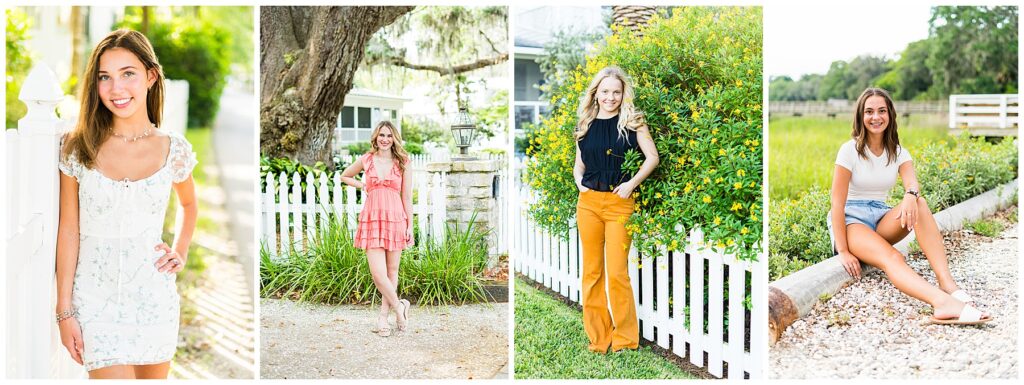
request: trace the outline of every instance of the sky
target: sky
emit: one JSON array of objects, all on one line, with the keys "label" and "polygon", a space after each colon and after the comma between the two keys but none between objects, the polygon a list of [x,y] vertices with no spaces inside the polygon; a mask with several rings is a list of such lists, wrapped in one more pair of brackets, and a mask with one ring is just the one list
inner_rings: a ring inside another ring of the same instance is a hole
[{"label": "sky", "polygon": [[861,54],[883,55],[893,58],[911,42],[927,38],[930,9],[928,5],[906,4],[894,0],[889,4],[860,5],[852,2],[826,5],[805,5],[775,4],[764,7],[764,59],[765,73],[769,78],[778,75],[787,75],[795,79],[804,74],[813,73],[823,74],[827,72],[832,62],[838,60],[848,61]]}]

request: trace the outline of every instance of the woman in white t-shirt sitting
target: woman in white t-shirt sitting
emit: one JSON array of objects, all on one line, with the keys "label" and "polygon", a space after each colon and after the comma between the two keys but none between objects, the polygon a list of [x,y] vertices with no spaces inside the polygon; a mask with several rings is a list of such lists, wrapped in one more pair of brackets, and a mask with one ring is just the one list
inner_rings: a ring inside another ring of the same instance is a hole
[{"label": "woman in white t-shirt sitting", "polygon": [[[855,278],[860,277],[860,261],[881,269],[899,290],[915,298],[928,303],[933,307],[932,324],[977,324],[991,321],[992,317],[973,306],[973,299],[957,286],[948,267],[947,255],[939,229],[920,190],[910,154],[899,145],[896,118],[892,100],[887,91],[877,88],[867,88],[858,99],[851,140],[842,145],[835,162],[829,218],[829,227],[832,232],[835,250],[847,272]],[[906,237],[911,230],[916,230],[916,238],[936,275],[939,287],[933,286],[908,266],[903,255],[891,245]],[[906,194],[894,209],[883,203],[897,181],[897,174],[901,177]]]}]

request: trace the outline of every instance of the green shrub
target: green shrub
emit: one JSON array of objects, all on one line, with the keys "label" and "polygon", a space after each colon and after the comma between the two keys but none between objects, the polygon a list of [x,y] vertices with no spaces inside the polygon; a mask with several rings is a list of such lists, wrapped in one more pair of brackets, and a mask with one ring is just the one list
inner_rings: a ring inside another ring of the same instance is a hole
[{"label": "green shrub", "polygon": [[[300,182],[304,192],[306,188],[305,174],[313,173],[318,183],[321,174],[326,174],[329,180],[333,180],[335,171],[328,169],[325,163],[319,162],[312,166],[305,165],[287,158],[277,158],[261,157],[260,162],[260,173],[261,191],[265,191],[266,187],[266,177],[268,173],[273,173],[278,177],[283,173],[288,175],[289,180],[296,171],[302,175]],[[333,181],[328,186],[329,193],[333,193]]]},{"label": "green shrub", "polygon": [[[954,145],[950,146],[944,141],[929,144],[919,151],[911,151],[921,191],[934,213],[940,211],[1016,178],[1018,149],[1013,140],[1002,140],[996,144],[989,143],[982,137],[972,138],[965,133],[952,141]],[[889,199],[891,206],[901,200],[904,194],[902,184],[897,184]]]},{"label": "green shrub", "polygon": [[[163,68],[166,78],[176,80],[185,80],[189,82],[188,127],[211,126],[219,108],[219,101],[229,73],[232,36],[218,24],[208,21],[185,17],[169,19],[151,18],[147,35]],[[141,16],[133,15],[125,18],[117,27],[141,30]],[[252,38],[247,36],[238,36],[243,39]]]},{"label": "green shrub", "polygon": [[[638,39],[631,31],[618,31],[606,39],[601,47],[552,92],[552,105],[556,106],[532,140],[527,175],[530,186],[539,192],[539,202],[530,207],[530,213],[541,225],[558,234],[566,234],[574,215],[578,193],[572,175],[575,152],[574,131],[578,101],[594,74],[607,65],[619,66],[632,77],[635,90],[635,104],[645,115],[662,162],[636,192],[636,212],[626,227],[634,236],[635,247],[648,253],[659,247],[671,250],[682,248],[687,240],[675,228],[680,224],[685,231],[702,226],[708,244],[737,254],[744,259],[754,259],[760,248],[762,225],[762,24],[760,7],[687,7],[674,9],[670,18],[654,17]],[[627,155],[626,171],[634,172],[639,166],[639,155],[632,153]]]},{"label": "green shrub", "polygon": [[[973,138],[961,136],[949,142],[941,141],[928,144],[920,151],[910,149],[920,186],[932,212],[938,212],[1016,178],[1018,150],[1013,140],[1002,140],[995,144],[987,142],[982,138]],[[795,200],[778,200],[772,202],[769,229],[771,235],[769,268],[770,280],[776,280],[795,271],[832,256],[826,223],[828,211],[831,205],[829,191],[814,187]],[[898,204],[904,195],[901,183],[897,183],[887,202],[891,206]]]},{"label": "green shrub", "polygon": [[[271,259],[269,249],[261,248],[260,291],[262,297],[278,297],[330,304],[377,302],[380,298],[372,280],[364,251],[354,247],[350,230],[344,217],[331,216],[326,226],[315,230],[315,236],[307,243],[308,249],[301,252],[293,250],[277,259]],[[398,291],[401,297],[416,298],[419,304],[444,305],[486,300],[480,277],[487,260],[486,232],[480,231],[471,224],[464,229],[451,226],[446,230],[446,240],[439,245],[424,241],[405,251],[402,256]]]},{"label": "green shrub", "polygon": [[32,64],[31,55],[25,43],[29,38],[30,19],[21,11],[17,9],[6,9],[7,18],[6,27],[6,64],[6,127],[17,127],[17,120],[23,117],[27,111],[25,104],[18,99],[22,83],[27,76]]},{"label": "green shrub", "polygon": [[770,211],[769,232],[771,236],[769,243],[769,279],[775,280],[831,256],[831,244],[827,229],[827,213],[830,207],[830,197],[829,192],[818,188],[814,188],[795,200],[787,200],[772,204]]}]

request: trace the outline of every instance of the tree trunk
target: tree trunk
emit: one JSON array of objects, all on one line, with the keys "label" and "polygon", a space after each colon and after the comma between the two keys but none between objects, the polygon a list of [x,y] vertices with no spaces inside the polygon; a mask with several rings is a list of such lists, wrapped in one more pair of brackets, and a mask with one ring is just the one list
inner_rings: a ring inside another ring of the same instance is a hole
[{"label": "tree trunk", "polygon": [[[83,64],[83,46],[85,38],[84,34],[83,11],[83,7],[79,6],[72,6],[69,26],[72,38],[72,42],[71,71],[72,77],[80,77],[84,71]],[[81,82],[80,78],[77,82]]]},{"label": "tree trunk", "polygon": [[260,113],[261,129],[260,145],[263,156],[289,158],[308,165],[321,161],[331,165],[330,150],[334,129],[346,95],[350,91],[355,74],[364,56],[366,44],[378,30],[411,11],[414,7],[289,7],[273,6],[261,8],[261,105]]},{"label": "tree trunk", "polygon": [[629,29],[633,30],[638,38],[644,36],[640,30],[649,23],[649,21],[656,13],[656,7],[650,6],[612,6],[612,26],[621,28],[622,30]]}]

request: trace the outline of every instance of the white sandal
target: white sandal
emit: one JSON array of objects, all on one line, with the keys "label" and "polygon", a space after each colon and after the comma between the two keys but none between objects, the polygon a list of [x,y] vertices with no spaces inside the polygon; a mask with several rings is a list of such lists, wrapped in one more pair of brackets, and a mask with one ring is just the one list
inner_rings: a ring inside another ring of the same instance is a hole
[{"label": "white sandal", "polygon": [[929,319],[929,324],[944,325],[979,325],[993,320],[992,315],[982,319],[982,312],[973,306],[965,304],[958,318],[952,319],[938,319],[933,316]]},{"label": "white sandal", "polygon": [[974,303],[975,301],[967,292],[961,289],[959,289],[949,294],[954,298],[966,304],[970,303]]}]

